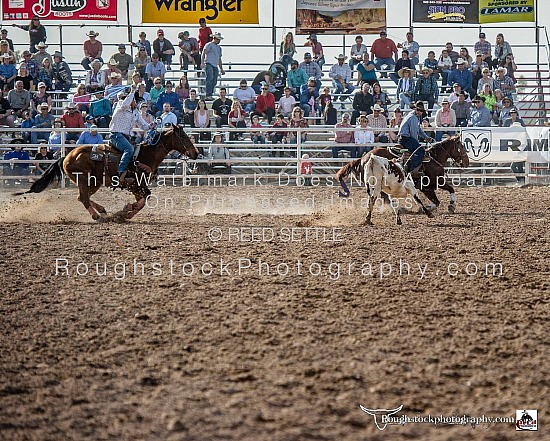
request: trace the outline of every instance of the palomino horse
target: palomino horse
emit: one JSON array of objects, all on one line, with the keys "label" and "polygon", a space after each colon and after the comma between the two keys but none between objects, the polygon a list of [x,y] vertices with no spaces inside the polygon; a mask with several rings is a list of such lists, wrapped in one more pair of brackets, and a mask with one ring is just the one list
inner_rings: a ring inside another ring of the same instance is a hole
[{"label": "palomino horse", "polygon": [[[452,185],[446,182],[445,173],[445,166],[449,158],[453,159],[461,168],[465,168],[469,166],[469,159],[466,151],[460,140],[460,135],[454,135],[434,144],[428,151],[431,161],[423,163],[424,176],[414,180],[415,186],[434,204],[433,208],[439,207],[440,202],[436,195],[436,190],[440,188],[450,192],[450,203],[447,210],[451,213],[454,213],[456,209],[456,198],[455,191]],[[349,193],[343,179],[353,172],[357,177],[361,172],[372,154],[393,160],[399,156],[383,147],[378,147],[369,152],[361,158],[349,162],[338,171],[336,177],[348,195]]]},{"label": "palomino horse", "polygon": [[376,199],[382,197],[382,191],[394,199],[389,202],[396,216],[396,224],[401,226],[402,222],[399,212],[399,198],[404,199],[414,199],[422,208],[425,214],[429,217],[433,217],[433,215],[422,203],[419,197],[413,181],[406,179],[404,172],[400,165],[392,162],[385,158],[374,155],[370,155],[363,172],[363,180],[369,195],[368,206],[368,213],[366,219],[366,225],[372,225],[371,217]]},{"label": "palomino horse", "polygon": [[[27,193],[41,193],[57,177],[61,177],[61,164],[66,175],[77,184],[79,191],[79,199],[95,221],[101,222],[107,220],[107,213],[104,207],[89,199],[102,185],[110,186],[112,177],[116,184],[116,172],[121,153],[107,145],[101,145],[95,150],[103,153],[96,154],[96,160],[92,159],[92,146],[82,146],[75,149],[48,168],[41,178],[35,182]],[[143,144],[137,157],[137,169],[127,174],[135,179],[132,183],[119,183],[120,188],[126,189],[134,195],[136,202],[125,206],[122,211],[116,214],[119,220],[130,219],[138,213],[144,206],[147,198],[151,193],[147,185],[147,176],[155,175],[160,164],[170,151],[174,150],[192,159],[196,159],[198,152],[182,128],[178,126],[173,126],[164,130],[156,140]]]}]

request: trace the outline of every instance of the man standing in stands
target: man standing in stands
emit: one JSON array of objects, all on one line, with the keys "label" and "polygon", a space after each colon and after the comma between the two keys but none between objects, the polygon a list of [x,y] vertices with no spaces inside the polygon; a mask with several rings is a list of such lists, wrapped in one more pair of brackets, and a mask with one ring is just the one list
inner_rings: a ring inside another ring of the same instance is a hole
[{"label": "man standing in stands", "polygon": [[206,70],[206,100],[209,101],[213,100],[213,95],[218,79],[218,73],[225,74],[222,61],[222,48],[220,47],[220,43],[224,36],[217,32],[213,35],[213,40],[205,45],[202,52],[201,63],[201,67]]}]

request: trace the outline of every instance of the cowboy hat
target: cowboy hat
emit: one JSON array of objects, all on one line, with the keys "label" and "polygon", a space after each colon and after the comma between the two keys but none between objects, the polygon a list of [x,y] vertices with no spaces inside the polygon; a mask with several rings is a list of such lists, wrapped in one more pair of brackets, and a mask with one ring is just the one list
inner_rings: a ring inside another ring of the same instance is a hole
[{"label": "cowboy hat", "polygon": [[334,58],[338,60],[342,59],[345,60],[348,58],[348,57],[342,54],[340,54],[336,57]]},{"label": "cowboy hat", "polygon": [[476,95],[472,100],[473,103],[480,102],[486,103],[485,102],[485,97]]},{"label": "cowboy hat", "polygon": [[41,103],[38,107],[39,109],[43,109],[44,108],[49,109],[49,107],[47,103]]},{"label": "cowboy hat", "polygon": [[443,97],[441,101],[441,104],[446,103],[450,103],[449,98],[447,97]]},{"label": "cowboy hat", "polygon": [[72,109],[76,109],[77,108],[77,104],[73,102],[71,102],[67,104],[66,108],[70,110]]},{"label": "cowboy hat", "polygon": [[7,40],[3,39],[1,40],[0,41],[0,45],[7,45],[9,44]]},{"label": "cowboy hat", "polygon": [[371,110],[376,111],[384,111],[384,110],[377,102],[375,105],[371,107]]},{"label": "cowboy hat", "polygon": [[60,51],[55,51],[53,55],[54,58],[57,57],[61,58],[62,60],[64,57]]},{"label": "cowboy hat", "polygon": [[39,82],[37,86],[38,89],[42,87],[46,87],[46,84],[43,82]]},{"label": "cowboy hat", "polygon": [[425,107],[423,102],[421,101],[417,101],[416,103],[412,103],[410,106],[411,109],[419,110],[423,112],[425,111]]},{"label": "cowboy hat", "polygon": [[2,57],[5,59],[10,59],[11,61],[11,55],[8,53],[4,53]]},{"label": "cowboy hat", "polygon": [[116,72],[111,72],[109,76],[111,78],[121,78],[121,74],[120,74]]},{"label": "cowboy hat", "polygon": [[214,33],[212,38],[215,39],[213,38],[217,39],[222,40],[225,38],[220,34],[222,33],[216,32]]},{"label": "cowboy hat", "polygon": [[99,36],[99,33],[92,30],[90,30],[86,35],[90,37],[90,36],[94,36],[95,37]]},{"label": "cowboy hat", "polygon": [[402,68],[398,71],[398,75],[401,79],[403,77],[404,73],[405,72],[409,72],[409,74],[412,70],[412,69],[405,67],[403,68]]},{"label": "cowboy hat", "polygon": [[433,72],[434,71],[430,68],[426,66],[424,66],[421,70],[421,72],[428,71],[429,74],[432,74]]},{"label": "cowboy hat", "polygon": [[93,64],[100,64],[100,66],[103,64],[101,60],[99,59],[95,59],[90,63]]},{"label": "cowboy hat", "polygon": [[462,58],[458,58],[456,63],[457,67],[459,65],[466,64],[466,61]]},{"label": "cowboy hat", "polygon": [[507,73],[507,68],[503,66],[499,67],[496,70],[497,73],[501,71],[505,72],[504,73],[504,75],[507,75],[508,71]]},{"label": "cowboy hat", "polygon": [[119,63],[114,58],[110,58],[107,63],[109,65],[113,66],[117,66]]},{"label": "cowboy hat", "polygon": [[220,136],[223,140],[223,133],[218,131],[218,132],[213,133],[213,138],[217,137],[215,136]]},{"label": "cowboy hat", "polygon": [[42,48],[46,48],[49,46],[43,42],[40,42],[34,46],[36,47],[34,48],[38,49]]}]

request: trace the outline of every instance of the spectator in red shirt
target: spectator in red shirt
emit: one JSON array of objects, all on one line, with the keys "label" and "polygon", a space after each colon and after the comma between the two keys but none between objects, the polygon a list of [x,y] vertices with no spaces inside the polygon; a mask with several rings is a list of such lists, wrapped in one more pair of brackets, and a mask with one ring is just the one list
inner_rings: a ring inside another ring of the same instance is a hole
[{"label": "spectator in red shirt", "polygon": [[257,96],[256,101],[256,107],[255,111],[251,113],[251,116],[256,115],[267,119],[270,125],[272,120],[275,113],[275,98],[273,94],[269,92],[269,88],[267,84],[263,84],[261,90],[261,94]]},{"label": "spectator in red shirt", "polygon": [[[387,70],[393,70],[398,58],[398,51],[394,41],[388,38],[386,31],[380,31],[380,37],[374,41],[371,47],[371,58],[374,62],[376,70],[380,70],[384,64]],[[387,73],[383,73],[381,77],[387,77]]]},{"label": "spectator in red shirt", "polygon": [[200,28],[198,33],[199,51],[201,54],[204,47],[208,42],[212,41],[212,36],[213,34],[211,28],[206,25],[206,19],[204,18],[200,18],[199,21]]},{"label": "spectator in red shirt", "polygon": [[[64,127],[71,129],[84,129],[84,122],[83,118],[81,114],[77,109],[77,104],[71,101],[66,108],[67,110],[60,119],[64,122]],[[78,141],[79,138],[83,130],[79,131],[74,131],[66,132],[66,141]]]}]

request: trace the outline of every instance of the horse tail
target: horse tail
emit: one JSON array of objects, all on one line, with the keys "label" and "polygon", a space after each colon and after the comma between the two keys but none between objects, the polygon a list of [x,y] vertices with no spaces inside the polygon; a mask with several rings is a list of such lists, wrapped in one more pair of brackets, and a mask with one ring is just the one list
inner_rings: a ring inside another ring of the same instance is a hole
[{"label": "horse tail", "polygon": [[62,172],[61,165],[66,157],[61,157],[54,163],[52,163],[39,179],[32,184],[31,188],[27,191],[19,194],[32,193],[39,193],[43,191],[51,184],[53,180],[57,177],[58,183],[62,177]]}]

